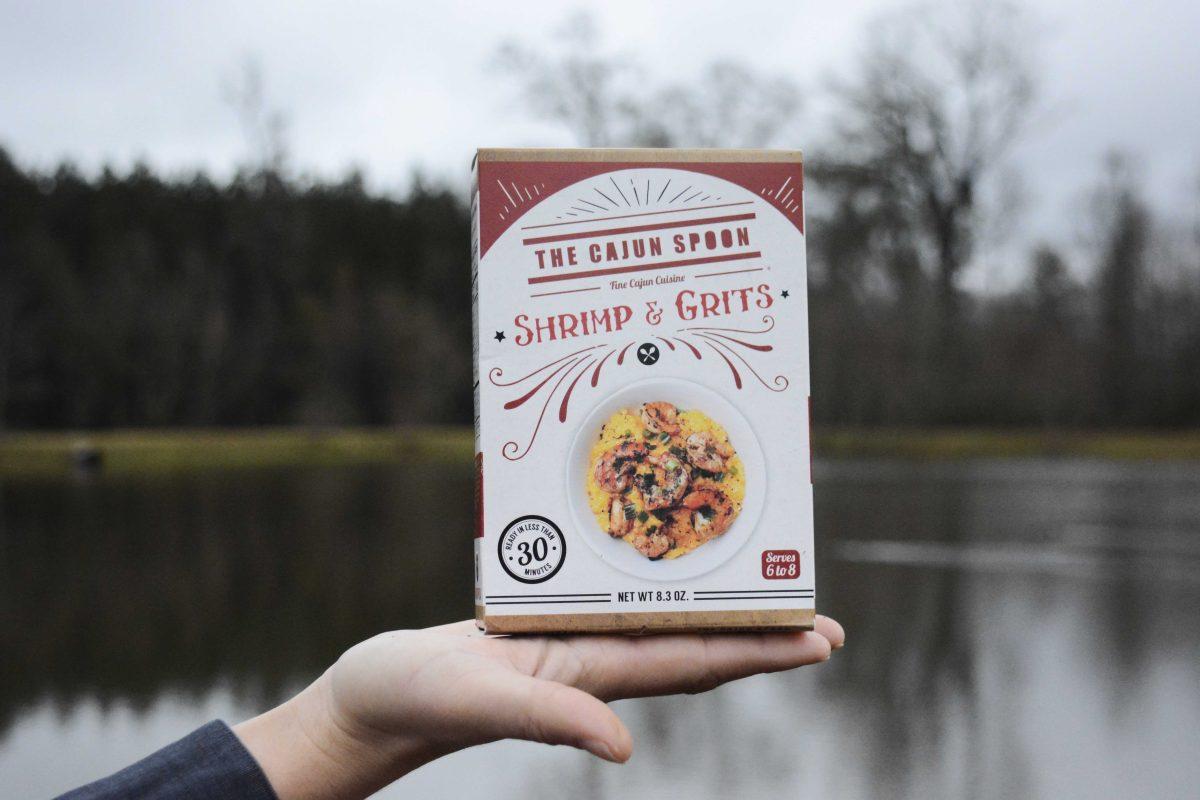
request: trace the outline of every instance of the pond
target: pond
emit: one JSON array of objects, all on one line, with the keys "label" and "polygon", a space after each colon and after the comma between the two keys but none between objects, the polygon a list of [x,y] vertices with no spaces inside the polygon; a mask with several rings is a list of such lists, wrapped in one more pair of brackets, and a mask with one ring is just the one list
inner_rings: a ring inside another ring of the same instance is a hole
[{"label": "pond", "polygon": [[[1142,464],[1068,460],[1011,460],[929,464],[895,461],[841,461],[817,463],[818,606],[846,624],[848,646],[826,665],[732,684],[707,695],[620,702],[615,706],[635,735],[635,756],[627,766],[608,765],[563,748],[508,742],[476,748],[424,767],[381,794],[389,798],[560,798],[566,785],[572,797],[1072,798],[1185,797],[1200,781],[1200,464]],[[435,624],[471,616],[471,477],[468,468],[417,466],[212,473],[138,480],[0,483],[0,797],[45,797],[113,771],[215,717],[235,722],[279,701],[312,679],[347,646],[380,630]]]}]

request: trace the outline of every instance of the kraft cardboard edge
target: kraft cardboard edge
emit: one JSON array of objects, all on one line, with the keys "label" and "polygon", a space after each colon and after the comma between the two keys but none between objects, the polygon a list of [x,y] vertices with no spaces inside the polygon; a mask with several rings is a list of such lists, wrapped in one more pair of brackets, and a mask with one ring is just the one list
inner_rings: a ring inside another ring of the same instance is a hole
[{"label": "kraft cardboard edge", "polygon": [[640,612],[537,615],[487,615],[484,606],[476,606],[476,619],[479,627],[489,634],[548,633],[570,634],[579,633],[661,633],[739,631],[800,631],[814,629],[815,609],[795,609],[718,611]]},{"label": "kraft cardboard edge", "polygon": [[712,162],[779,163],[803,163],[802,151],[797,150],[724,149],[706,148],[679,149],[673,148],[581,148],[577,149],[515,148],[480,148],[477,152],[477,162],[560,162],[669,163],[673,162],[694,163]]}]

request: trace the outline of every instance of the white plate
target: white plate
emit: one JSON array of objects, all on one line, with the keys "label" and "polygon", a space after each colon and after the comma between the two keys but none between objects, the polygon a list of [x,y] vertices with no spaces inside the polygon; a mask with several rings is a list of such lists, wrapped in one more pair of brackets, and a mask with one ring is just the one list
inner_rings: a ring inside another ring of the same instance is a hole
[{"label": "white plate", "polygon": [[[749,538],[759,518],[766,490],[766,474],[761,447],[747,420],[733,405],[711,389],[683,379],[665,378],[640,381],[627,386],[604,399],[588,413],[575,435],[568,458],[568,498],[577,535],[606,563],[628,575],[659,581],[674,581],[693,578],[716,568],[735,554]],[[678,558],[651,561],[623,540],[611,537],[600,527],[589,506],[585,479],[592,466],[589,456],[601,427],[613,413],[624,408],[633,408],[650,401],[667,401],[685,410],[694,409],[702,411],[723,427],[742,462],[745,472],[746,492],[741,511],[727,532]]]}]

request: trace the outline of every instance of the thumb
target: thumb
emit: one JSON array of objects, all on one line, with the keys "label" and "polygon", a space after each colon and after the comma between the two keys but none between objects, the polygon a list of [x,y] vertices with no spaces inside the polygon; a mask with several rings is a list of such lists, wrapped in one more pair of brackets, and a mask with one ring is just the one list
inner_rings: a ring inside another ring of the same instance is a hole
[{"label": "thumb", "polygon": [[563,744],[585,750],[605,760],[622,763],[630,757],[632,750],[632,737],[622,721],[607,705],[586,692],[556,682],[539,679],[512,672],[495,674],[491,695],[493,719],[499,728],[496,732],[498,737],[523,739],[555,745]]}]

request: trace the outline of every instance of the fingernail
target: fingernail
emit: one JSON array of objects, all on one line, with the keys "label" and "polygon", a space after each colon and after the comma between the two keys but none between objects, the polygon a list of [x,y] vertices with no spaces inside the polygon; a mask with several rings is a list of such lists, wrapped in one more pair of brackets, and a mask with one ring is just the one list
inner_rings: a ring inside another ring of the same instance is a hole
[{"label": "fingernail", "polygon": [[618,762],[610,746],[605,742],[598,740],[588,740],[585,744],[585,748],[593,754],[599,757],[612,762]]},{"label": "fingernail", "polygon": [[844,640],[840,642],[832,647],[833,650],[839,650],[843,648],[845,644]]}]

